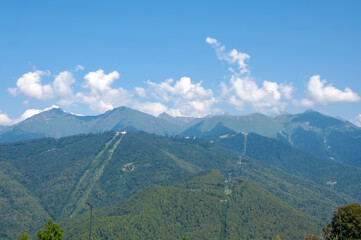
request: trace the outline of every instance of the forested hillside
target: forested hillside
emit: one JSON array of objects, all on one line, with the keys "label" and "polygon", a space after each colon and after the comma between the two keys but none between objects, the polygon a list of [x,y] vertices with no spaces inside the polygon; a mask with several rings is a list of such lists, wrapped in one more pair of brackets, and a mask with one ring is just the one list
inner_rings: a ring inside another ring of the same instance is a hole
[{"label": "forested hillside", "polygon": [[[356,199],[359,201],[361,200],[361,169],[356,167],[345,165],[330,159],[322,159],[303,151],[296,149],[285,143],[276,140],[251,133],[252,134],[237,134],[224,138],[216,140],[215,143],[230,149],[237,151],[243,155],[244,151],[246,155],[262,162],[280,169],[288,173],[317,183],[322,186],[327,186],[331,187],[337,191],[343,193]],[[331,182],[337,183],[333,185],[326,185]]]},{"label": "forested hillside", "polygon": [[[0,182],[2,193],[1,203],[10,211],[21,211],[24,205],[30,209],[17,218],[13,217],[1,222],[0,232],[2,237],[6,239],[12,238],[24,229],[37,230],[45,218],[51,217],[56,221],[79,214],[86,210],[85,202],[90,201],[98,208],[104,206],[113,205],[131,196],[145,187],[155,184],[167,185],[200,171],[202,167],[223,169],[227,167],[226,161],[234,161],[238,158],[237,154],[229,151],[220,151],[218,147],[195,144],[191,144],[184,139],[178,140],[142,133],[128,133],[124,135],[119,133],[110,132],[102,134],[81,135],[57,139],[47,138],[0,145],[0,163],[2,167],[1,177],[8,180]],[[30,218],[35,214],[41,215],[36,222]],[[20,192],[15,197],[13,192],[17,187]],[[1,219],[5,219],[7,213],[1,213]],[[14,227],[8,229],[9,224]],[[23,195],[28,196],[24,200]]]},{"label": "forested hillside", "polygon": [[[286,204],[279,199],[263,189],[252,181],[244,181],[240,179],[234,179],[228,182],[226,188],[224,182],[226,178],[217,171],[207,171],[199,174],[183,182],[168,187],[156,186],[150,187],[140,192],[124,202],[114,207],[97,210],[94,214],[94,222],[92,234],[95,239],[181,239],[185,237],[192,239],[273,239],[277,234],[286,239],[300,239],[310,232],[320,232],[320,226],[315,219],[300,212]],[[76,218],[61,223],[64,229],[66,239],[88,239],[88,224],[89,214],[85,214]]]}]

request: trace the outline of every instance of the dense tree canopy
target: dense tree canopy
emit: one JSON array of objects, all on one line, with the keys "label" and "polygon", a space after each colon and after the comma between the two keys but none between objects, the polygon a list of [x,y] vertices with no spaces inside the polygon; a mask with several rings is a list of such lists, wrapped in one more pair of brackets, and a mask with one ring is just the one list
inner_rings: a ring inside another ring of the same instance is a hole
[{"label": "dense tree canopy", "polygon": [[352,240],[361,239],[361,207],[358,203],[354,203],[339,208],[334,214],[332,221],[323,229],[326,239],[329,240],[340,239],[342,235],[342,240]]}]

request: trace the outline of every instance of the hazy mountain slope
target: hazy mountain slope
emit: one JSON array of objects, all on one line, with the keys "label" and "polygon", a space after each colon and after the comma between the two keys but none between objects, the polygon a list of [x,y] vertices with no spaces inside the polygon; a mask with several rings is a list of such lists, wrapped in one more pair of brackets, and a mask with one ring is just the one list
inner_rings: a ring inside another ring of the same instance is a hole
[{"label": "hazy mountain slope", "polygon": [[290,174],[301,177],[305,179],[313,181],[323,186],[327,186],[327,182],[331,180],[338,183],[334,186],[336,190],[360,201],[361,199],[361,169],[359,168],[349,166],[332,160],[319,158],[313,155],[297,149],[293,148],[289,145],[271,138],[268,138],[252,133],[247,135],[242,134],[238,134],[215,141],[215,143],[230,149],[243,153],[244,151],[244,143],[246,139],[246,155],[283,170]]},{"label": "hazy mountain slope", "polygon": [[213,137],[244,132],[249,133],[253,132],[268,137],[276,138],[293,146],[311,153],[322,158],[327,158],[355,166],[361,167],[361,129],[346,121],[341,120],[313,111],[307,111],[301,114],[287,115],[272,118],[258,113],[240,116],[221,115],[195,119],[182,117],[172,117],[166,114],[156,117],[125,107],[121,107],[97,116],[77,116],[64,112],[60,109],[52,109],[34,116],[18,124],[0,130],[0,142],[11,142],[19,140],[47,137],[60,137],[78,134],[97,133],[111,130],[118,131],[128,130],[143,131],[160,135],[176,135],[202,137]]},{"label": "hazy mountain slope", "polygon": [[304,113],[292,115],[286,115],[275,118],[280,121],[284,127],[279,137],[285,139],[295,147],[304,150],[322,158],[330,158],[348,164],[361,167],[361,129],[357,127],[349,122],[331,117],[314,111],[309,110]]},{"label": "hazy mountain slope", "polygon": [[[94,213],[95,218],[92,233],[95,238],[118,239],[181,239],[185,236],[192,239],[271,239],[277,234],[285,238],[300,238],[310,231],[318,232],[320,228],[316,220],[299,212],[260,187],[254,182],[235,179],[230,183],[231,194],[225,194],[224,182],[225,178],[219,173],[209,170],[181,183],[166,187],[154,186],[146,189],[135,195],[121,204],[112,208],[100,209]],[[65,229],[65,237],[72,239],[88,239],[88,213],[74,219],[70,219],[60,225]]]},{"label": "hazy mountain slope", "polygon": [[45,137],[53,137],[57,138],[79,134],[96,133],[113,130],[115,131],[132,130],[144,131],[161,135],[175,134],[177,126],[166,121],[141,112],[124,107],[121,107],[97,116],[78,116],[65,112],[58,108],[55,108],[50,110],[33,116],[13,126],[5,128],[0,134],[0,142],[13,142],[13,141],[29,139]]},{"label": "hazy mountain slope", "polygon": [[166,113],[163,113],[159,115],[158,118],[163,119],[174,124],[179,125],[177,126],[182,126],[190,122],[196,118],[192,117],[173,117]]},{"label": "hazy mountain slope", "polygon": [[221,115],[200,119],[196,119],[191,122],[184,125],[184,130],[180,135],[208,138],[216,137],[224,135],[230,135],[241,132],[250,133],[256,133],[260,135],[277,139],[290,144],[295,147],[313,154],[321,158],[327,158],[355,166],[361,167],[361,129],[357,127],[349,122],[328,116],[314,111],[309,110],[303,113],[284,115],[275,118],[271,118],[260,114],[253,114],[242,116],[235,116]]},{"label": "hazy mountain slope", "polygon": [[225,134],[235,132],[254,132],[265,136],[272,137],[276,137],[278,132],[282,129],[282,125],[278,121],[274,119],[258,113],[251,114],[242,116],[234,116],[222,115],[205,118],[201,121],[191,122],[190,125],[181,135],[186,136],[194,136],[198,137],[209,136],[218,136],[221,134]]},{"label": "hazy mountain slope", "polygon": [[8,127],[4,125],[0,125],[0,134],[2,130]]}]

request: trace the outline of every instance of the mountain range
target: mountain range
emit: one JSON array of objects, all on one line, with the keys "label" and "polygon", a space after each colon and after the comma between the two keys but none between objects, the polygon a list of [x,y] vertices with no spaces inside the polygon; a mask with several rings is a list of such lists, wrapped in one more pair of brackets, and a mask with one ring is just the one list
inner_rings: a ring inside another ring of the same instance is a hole
[{"label": "mountain range", "polygon": [[173,117],[165,113],[155,117],[148,114],[124,107],[120,107],[97,116],[77,116],[56,108],[33,116],[15,125],[0,129],[0,142],[8,142],[45,137],[53,137],[57,138],[79,134],[96,133],[107,131],[121,131],[126,130],[146,132],[164,136],[182,136],[204,138],[215,138],[240,133],[254,133],[283,141],[295,147],[313,154],[321,158],[327,158],[351,165],[361,167],[361,129],[349,122],[328,116],[315,111],[309,110],[303,113],[282,115],[277,117],[271,117],[258,113],[240,116],[232,116],[226,114],[201,118]]}]

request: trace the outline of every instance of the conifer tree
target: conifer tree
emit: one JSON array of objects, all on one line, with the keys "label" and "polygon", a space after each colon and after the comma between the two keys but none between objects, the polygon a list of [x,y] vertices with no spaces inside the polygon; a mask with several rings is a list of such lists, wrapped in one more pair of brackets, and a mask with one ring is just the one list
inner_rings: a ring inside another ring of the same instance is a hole
[{"label": "conifer tree", "polygon": [[50,219],[49,218],[49,222],[44,225],[45,226],[45,230],[39,230],[37,236],[39,240],[62,240],[63,234],[63,230],[58,228],[60,227]]}]

